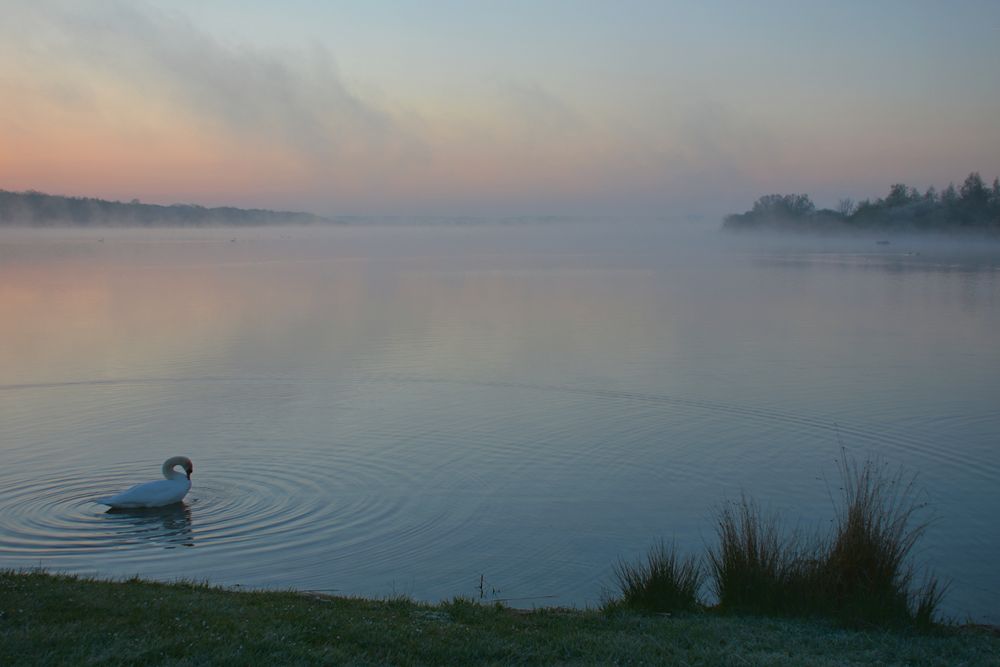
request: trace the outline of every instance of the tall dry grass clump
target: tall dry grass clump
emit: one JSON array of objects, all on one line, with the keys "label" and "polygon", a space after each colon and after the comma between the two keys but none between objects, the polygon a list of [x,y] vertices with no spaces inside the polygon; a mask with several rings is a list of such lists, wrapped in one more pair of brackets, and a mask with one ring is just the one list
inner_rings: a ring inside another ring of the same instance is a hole
[{"label": "tall dry grass clump", "polygon": [[926,531],[927,522],[918,520],[917,514],[923,505],[917,498],[913,477],[906,477],[901,470],[891,471],[883,461],[868,459],[861,464],[844,456],[841,460],[842,494],[837,506],[833,533],[824,558],[819,580],[823,603],[840,616],[861,622],[883,622],[912,621],[924,625],[930,624],[945,590],[936,577],[929,575],[920,586],[914,587],[914,567],[911,557],[915,545]]},{"label": "tall dry grass clump", "polygon": [[662,541],[649,549],[644,559],[635,564],[620,559],[613,570],[620,596],[617,600],[606,603],[604,608],[609,609],[619,606],[650,613],[664,613],[680,611],[693,611],[701,607],[698,597],[704,575],[701,565],[695,557],[680,558],[674,545],[668,546]]},{"label": "tall dry grass clump", "polygon": [[708,551],[709,568],[720,607],[726,610],[771,613],[783,611],[789,602],[790,577],[794,575],[795,543],[782,533],[778,516],[771,514],[765,514],[756,502],[744,495],[739,502],[728,502],[718,511],[716,527],[719,543],[717,547]]},{"label": "tall dry grass clump", "polygon": [[[805,536],[803,532],[783,530],[778,515],[764,512],[756,502],[745,495],[739,500],[723,504],[716,514],[717,545],[707,551],[707,573],[718,599],[718,611],[834,618],[851,626],[892,625],[928,628],[934,624],[946,588],[933,574],[926,574],[918,586],[912,552],[929,525],[918,516],[924,506],[915,489],[914,478],[892,470],[881,460],[871,458],[859,463],[845,455],[840,459],[841,493],[834,501],[835,515],[830,533]],[[696,558],[679,559],[674,549],[660,542],[637,564],[620,561],[614,571],[620,598],[605,603],[606,610],[622,606],[643,611],[662,612],[699,608],[698,595],[705,574]]]},{"label": "tall dry grass clump", "polygon": [[842,483],[831,534],[805,539],[798,533],[782,531],[777,515],[766,515],[753,500],[746,498],[725,504],[717,514],[718,546],[708,551],[709,570],[721,611],[792,615],[815,615],[833,617],[853,625],[913,624],[924,627],[931,626],[946,588],[931,574],[916,587],[912,551],[928,525],[916,517],[924,505],[918,501],[913,479],[873,458],[860,464],[844,456],[840,463]]}]

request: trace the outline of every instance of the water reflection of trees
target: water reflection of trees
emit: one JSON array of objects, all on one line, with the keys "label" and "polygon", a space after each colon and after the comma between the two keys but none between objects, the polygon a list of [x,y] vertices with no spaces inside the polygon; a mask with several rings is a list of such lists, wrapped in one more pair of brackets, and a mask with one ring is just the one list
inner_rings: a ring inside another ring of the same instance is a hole
[{"label": "water reflection of trees", "polygon": [[125,544],[148,542],[167,548],[175,548],[179,546],[191,547],[195,545],[190,507],[182,502],[169,506],[158,508],[126,509],[109,509],[105,515],[111,524],[115,536]]},{"label": "water reflection of trees", "polygon": [[[994,255],[976,254],[957,254],[950,256],[944,253],[933,253],[933,248],[924,255],[919,251],[900,252],[891,254],[874,252],[836,252],[782,255],[767,255],[753,258],[753,264],[765,267],[798,268],[811,270],[831,268],[850,272],[861,271],[902,274],[909,273],[942,274],[995,274],[999,265]],[[926,246],[917,246],[926,251]]]}]

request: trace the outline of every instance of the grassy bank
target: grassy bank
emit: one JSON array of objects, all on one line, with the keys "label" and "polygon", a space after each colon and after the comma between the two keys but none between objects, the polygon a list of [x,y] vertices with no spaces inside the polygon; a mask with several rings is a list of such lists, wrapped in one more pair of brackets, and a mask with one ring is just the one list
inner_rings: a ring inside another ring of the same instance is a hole
[{"label": "grassy bank", "polygon": [[294,593],[234,592],[204,586],[133,581],[114,583],[43,574],[0,572],[0,665],[41,664],[491,664],[868,665],[1000,665],[1000,637],[988,631],[946,628],[929,635],[894,632],[858,632],[820,622],[708,614],[658,616],[590,611],[541,610],[528,613],[459,601],[433,606],[401,600],[383,601],[319,597]]}]

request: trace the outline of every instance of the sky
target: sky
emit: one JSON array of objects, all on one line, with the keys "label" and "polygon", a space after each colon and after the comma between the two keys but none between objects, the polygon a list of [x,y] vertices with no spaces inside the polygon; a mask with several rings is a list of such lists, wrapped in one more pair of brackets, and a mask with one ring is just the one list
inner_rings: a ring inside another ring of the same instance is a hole
[{"label": "sky", "polygon": [[165,203],[183,202],[305,210],[325,215],[587,215],[716,216],[747,209],[760,194],[808,192],[820,206],[884,195],[892,183],[942,187],[977,170],[990,182],[1000,172],[1000,3],[995,0],[838,2],[771,1],[515,0],[478,2],[289,0],[0,0],[0,188]]}]

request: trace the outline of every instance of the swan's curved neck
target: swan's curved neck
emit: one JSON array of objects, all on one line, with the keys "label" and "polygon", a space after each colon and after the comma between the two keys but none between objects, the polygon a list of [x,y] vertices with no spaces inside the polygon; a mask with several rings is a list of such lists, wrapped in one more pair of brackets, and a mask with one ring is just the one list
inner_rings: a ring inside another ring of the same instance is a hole
[{"label": "swan's curved neck", "polygon": [[188,477],[186,472],[181,472],[174,469],[177,466],[184,467],[188,460],[186,457],[175,456],[170,458],[165,461],[162,467],[163,476],[167,479],[187,479]]}]

